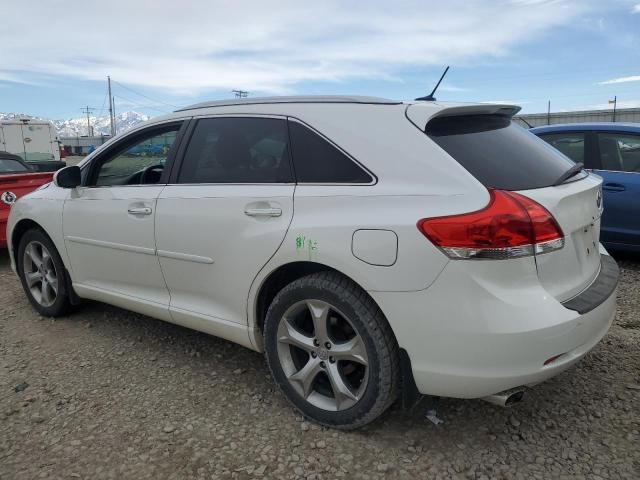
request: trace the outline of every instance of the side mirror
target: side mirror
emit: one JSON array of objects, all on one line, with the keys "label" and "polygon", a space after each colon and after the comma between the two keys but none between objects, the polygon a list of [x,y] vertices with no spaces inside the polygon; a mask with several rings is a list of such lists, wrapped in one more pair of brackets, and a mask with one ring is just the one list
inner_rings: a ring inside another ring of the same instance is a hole
[{"label": "side mirror", "polygon": [[61,169],[56,172],[53,178],[53,181],[55,185],[61,188],[70,189],[75,188],[81,185],[81,169],[77,166],[69,166]]}]

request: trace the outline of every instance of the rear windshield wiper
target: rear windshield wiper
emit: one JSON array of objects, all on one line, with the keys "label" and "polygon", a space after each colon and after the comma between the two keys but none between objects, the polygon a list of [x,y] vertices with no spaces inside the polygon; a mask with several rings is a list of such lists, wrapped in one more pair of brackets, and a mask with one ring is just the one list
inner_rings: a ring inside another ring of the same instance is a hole
[{"label": "rear windshield wiper", "polygon": [[577,162],[560,176],[553,184],[554,187],[563,183],[568,179],[572,177],[582,171],[584,166],[582,162]]}]

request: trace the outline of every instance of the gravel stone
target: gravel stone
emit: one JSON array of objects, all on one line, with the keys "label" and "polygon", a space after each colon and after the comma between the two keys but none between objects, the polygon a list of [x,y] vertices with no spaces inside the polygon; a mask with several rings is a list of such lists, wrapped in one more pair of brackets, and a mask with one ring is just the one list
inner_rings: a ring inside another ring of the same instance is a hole
[{"label": "gravel stone", "polygon": [[447,422],[435,428],[424,415],[435,403],[430,399],[407,413],[396,406],[377,421],[356,432],[334,431],[303,420],[280,394],[270,378],[262,355],[207,335],[102,304],[88,302],[74,313],[55,322],[39,317],[28,303],[17,278],[10,270],[6,253],[0,253],[0,479],[20,480],[42,478],[243,480],[261,478],[286,479],[362,479],[579,480],[638,480],[640,474],[640,257],[618,257],[622,274],[618,294],[618,312],[608,335],[580,362],[562,374],[529,390],[523,402],[507,410],[476,400],[439,399],[436,411]]}]

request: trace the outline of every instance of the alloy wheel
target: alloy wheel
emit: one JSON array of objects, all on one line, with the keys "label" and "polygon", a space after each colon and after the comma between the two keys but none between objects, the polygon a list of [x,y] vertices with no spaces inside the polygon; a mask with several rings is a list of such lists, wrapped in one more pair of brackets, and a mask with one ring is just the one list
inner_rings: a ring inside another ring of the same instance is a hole
[{"label": "alloy wheel", "polygon": [[44,307],[49,307],[55,303],[58,294],[59,284],[58,273],[56,270],[53,259],[50,253],[44,245],[37,241],[32,241],[25,247],[22,266],[26,283],[31,294],[37,303]]},{"label": "alloy wheel", "polygon": [[287,309],[278,326],[277,339],[277,349],[279,361],[287,379],[296,392],[311,404],[318,408],[329,411],[341,411],[352,407],[358,402],[366,390],[369,372],[369,363],[363,339],[346,316],[336,308],[327,302],[318,300],[308,300],[296,303]]}]

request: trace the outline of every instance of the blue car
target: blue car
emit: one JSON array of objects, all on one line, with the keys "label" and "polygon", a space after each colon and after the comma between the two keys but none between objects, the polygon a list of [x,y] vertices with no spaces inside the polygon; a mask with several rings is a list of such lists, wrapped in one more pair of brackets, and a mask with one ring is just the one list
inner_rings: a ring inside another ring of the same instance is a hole
[{"label": "blue car", "polygon": [[576,162],[582,162],[585,167],[603,178],[604,210],[601,227],[601,240],[608,249],[640,252],[640,124],[608,123],[577,123],[571,124],[552,125],[533,128],[529,130]]}]

